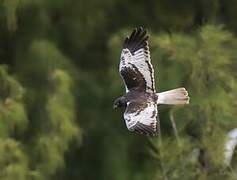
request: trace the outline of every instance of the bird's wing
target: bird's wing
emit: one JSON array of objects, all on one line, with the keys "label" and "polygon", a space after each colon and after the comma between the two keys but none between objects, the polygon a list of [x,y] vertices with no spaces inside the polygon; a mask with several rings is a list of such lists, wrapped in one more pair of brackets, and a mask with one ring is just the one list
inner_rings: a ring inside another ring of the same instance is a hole
[{"label": "bird's wing", "polygon": [[150,136],[154,136],[159,134],[159,120],[158,115],[157,104],[154,102],[149,102],[144,105],[145,104],[138,104],[134,102],[130,102],[132,103],[128,103],[128,105],[124,114],[124,117],[128,130],[139,134],[142,134]]},{"label": "bird's wing", "polygon": [[146,32],[146,30],[143,30],[140,26],[140,28],[134,30],[130,36],[125,39],[122,52],[121,55],[119,68],[120,74],[125,84],[127,93],[130,89],[135,89],[148,92],[155,92],[154,74],[154,70],[152,64],[151,65],[150,53],[148,45],[148,38],[149,38]]}]

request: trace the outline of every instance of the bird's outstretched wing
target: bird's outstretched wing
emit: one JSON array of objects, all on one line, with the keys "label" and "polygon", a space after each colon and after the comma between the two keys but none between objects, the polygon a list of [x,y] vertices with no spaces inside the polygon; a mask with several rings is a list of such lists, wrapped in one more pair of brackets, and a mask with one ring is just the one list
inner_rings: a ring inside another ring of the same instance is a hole
[{"label": "bird's outstretched wing", "polygon": [[157,117],[158,115],[157,104],[154,102],[149,102],[145,104],[141,104],[133,102],[129,103],[124,114],[124,117],[128,130],[134,132],[138,134],[143,134],[149,136],[155,136],[159,134],[159,118]]},{"label": "bird's outstretched wing", "polygon": [[122,52],[121,55],[119,71],[122,78],[125,84],[127,93],[129,90],[134,89],[141,91],[151,92],[155,92],[154,74],[154,70],[151,63],[150,54],[148,44],[148,38],[149,38],[146,32],[146,30],[144,30],[141,27],[137,29],[134,29],[131,35],[125,39]]}]

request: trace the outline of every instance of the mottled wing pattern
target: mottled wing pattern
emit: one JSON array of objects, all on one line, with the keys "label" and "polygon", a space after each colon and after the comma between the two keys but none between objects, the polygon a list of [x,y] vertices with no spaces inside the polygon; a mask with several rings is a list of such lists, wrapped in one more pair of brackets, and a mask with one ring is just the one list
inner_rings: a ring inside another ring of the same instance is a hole
[{"label": "mottled wing pattern", "polygon": [[146,31],[141,28],[139,28],[134,30],[130,36],[125,39],[122,52],[121,55],[119,71],[122,78],[125,84],[127,93],[130,89],[135,89],[148,92],[155,92],[154,74],[154,70],[151,63],[149,47],[148,46],[148,36],[146,32]]},{"label": "mottled wing pattern", "polygon": [[157,105],[155,102],[149,102],[144,105],[145,104],[138,104],[134,102],[130,102],[132,103],[128,103],[128,105],[124,114],[124,117],[128,130],[134,132],[138,134],[143,134],[149,136],[154,136],[159,134],[159,123]]}]

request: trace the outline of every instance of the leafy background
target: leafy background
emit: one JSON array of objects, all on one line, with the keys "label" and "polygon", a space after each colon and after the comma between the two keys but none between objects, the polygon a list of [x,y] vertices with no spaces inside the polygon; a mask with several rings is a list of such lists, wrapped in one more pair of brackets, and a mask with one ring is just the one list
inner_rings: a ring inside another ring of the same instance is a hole
[{"label": "leafy background", "polygon": [[[237,93],[237,37],[237,25],[236,20],[237,0],[165,0],[132,0],[128,1],[118,0],[50,0],[0,0],[0,143],[0,179],[7,180],[64,180],[68,179],[99,180],[135,180],[222,179],[237,180],[236,154],[230,164],[226,165],[224,153],[227,133],[232,129],[237,127]],[[183,107],[163,106],[159,107],[162,135],[153,139],[131,134],[126,130],[121,111],[112,110],[113,100],[124,93],[124,87],[118,73],[118,65],[123,39],[136,26],[144,26],[149,30],[152,62],[155,68],[156,86],[158,92],[183,86],[188,90],[191,98],[190,105]]]}]

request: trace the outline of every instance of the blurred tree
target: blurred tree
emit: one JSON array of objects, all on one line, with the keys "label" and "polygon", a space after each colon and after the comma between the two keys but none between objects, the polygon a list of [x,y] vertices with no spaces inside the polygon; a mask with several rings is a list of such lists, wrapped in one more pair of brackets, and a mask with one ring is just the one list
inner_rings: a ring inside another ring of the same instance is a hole
[{"label": "blurred tree", "polygon": [[[223,156],[225,137],[227,130],[236,126],[236,104],[233,100],[237,89],[237,83],[235,79],[236,72],[232,70],[232,66],[235,61],[235,55],[236,41],[232,34],[225,30],[221,26],[211,25],[206,25],[191,35],[186,35],[179,33],[173,33],[171,36],[167,34],[152,35],[151,44],[152,57],[157,79],[157,86],[159,90],[164,90],[177,87],[183,85],[189,90],[191,98],[191,105],[182,108],[174,107],[172,109],[165,107],[161,107],[161,126],[162,132],[164,132],[161,145],[156,145],[159,153],[151,156],[157,156],[158,164],[164,164],[163,170],[157,171],[157,167],[149,167],[158,173],[153,176],[159,179],[177,179],[214,178],[218,177],[223,178],[219,171],[223,166]],[[111,51],[111,56],[119,56],[120,50],[119,45],[125,33],[121,32],[114,36],[111,40],[109,44]],[[118,89],[122,89],[123,85],[117,75],[116,81],[111,88],[117,94]],[[177,129],[181,136],[171,136],[175,130],[176,126],[172,126],[177,119]],[[156,138],[153,143],[155,144],[161,140]],[[116,76],[113,71],[111,69],[111,77]],[[170,115],[168,117],[162,116],[164,112]],[[111,66],[114,69],[116,65]]]},{"label": "blurred tree", "polygon": [[0,177],[2,179],[18,179],[22,180],[26,179],[29,172],[28,169],[28,160],[25,150],[24,152],[24,147],[20,140],[26,130],[28,124],[28,120],[23,101],[23,96],[24,90],[19,82],[15,78],[8,74],[6,66],[0,65],[0,80],[1,84],[0,91],[1,96],[0,105],[1,109],[0,116],[1,123],[0,128],[0,140],[1,138],[0,153],[1,154],[0,163],[1,168]]},{"label": "blurred tree", "polygon": [[[224,179],[219,169],[223,166],[223,155],[226,132],[226,130],[236,126],[236,104],[233,100],[235,96],[237,85],[235,78],[236,72],[232,70],[232,65],[235,60],[235,55],[234,50],[236,47],[236,40],[233,41],[234,36],[220,26],[210,25],[205,25],[192,36],[179,34],[174,34],[171,36],[161,35],[152,41],[159,46],[154,58],[161,57],[162,61],[157,62],[162,70],[157,76],[160,75],[161,79],[160,81],[172,85],[185,83],[185,87],[189,88],[190,96],[192,97],[191,104],[187,107],[179,111],[179,108],[173,107],[170,112],[170,118],[176,120],[179,132],[182,134],[174,145],[170,144],[170,134],[164,141],[164,157],[162,159],[172,171],[169,172],[172,179],[176,176],[183,179],[202,178]],[[183,170],[191,167],[195,171],[190,171],[190,177],[188,173],[183,174],[182,169],[175,170],[177,165],[172,163],[176,161],[169,161],[170,156],[178,152],[177,156],[181,156],[180,168],[184,166]],[[197,149],[199,154],[194,164],[193,158],[190,158]],[[160,52],[159,47],[163,50],[163,58]],[[174,152],[175,146],[180,150]],[[172,75],[177,71],[177,76]],[[168,139],[169,145],[166,144]]]},{"label": "blurred tree", "polygon": [[[144,1],[140,0],[123,1],[115,0],[77,0],[38,1],[30,0],[1,0],[0,5],[0,83],[0,136],[1,140],[0,151],[0,179],[76,179],[101,180],[108,179],[119,180],[134,179],[138,180],[165,179],[236,179],[236,164],[233,164],[233,170],[223,169],[223,146],[226,133],[236,127],[236,70],[237,66],[235,49],[237,48],[235,15],[236,1],[196,0],[179,0],[175,1],[153,0]],[[123,38],[130,32],[132,28],[141,25],[146,26],[151,32],[151,54],[156,74],[156,86],[159,91],[177,87],[183,85],[188,89],[191,97],[191,104],[183,108],[171,107],[160,107],[159,111],[162,128],[162,137],[151,139],[130,134],[123,123],[122,112],[112,110],[112,101],[124,92],[124,87],[118,73],[118,67]]]}]

